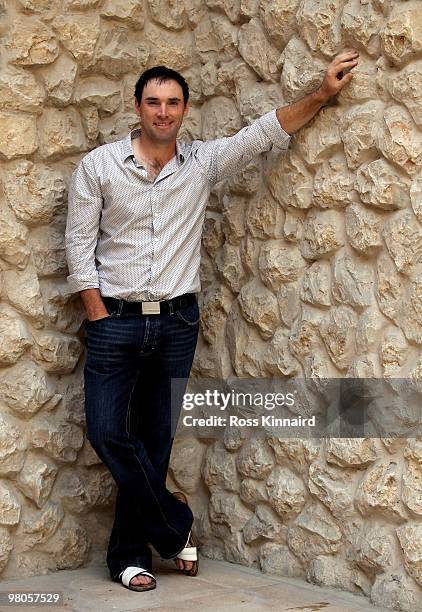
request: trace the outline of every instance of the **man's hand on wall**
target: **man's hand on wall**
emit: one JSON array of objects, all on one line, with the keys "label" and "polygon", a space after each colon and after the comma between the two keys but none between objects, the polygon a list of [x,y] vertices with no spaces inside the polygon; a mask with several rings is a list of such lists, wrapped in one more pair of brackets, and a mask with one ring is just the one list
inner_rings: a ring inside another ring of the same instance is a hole
[{"label": "man's hand on wall", "polygon": [[358,64],[359,53],[353,49],[349,50],[346,50],[336,55],[328,67],[319,90],[323,98],[327,100],[338,93],[344,86],[350,82],[354,75],[349,71]]}]

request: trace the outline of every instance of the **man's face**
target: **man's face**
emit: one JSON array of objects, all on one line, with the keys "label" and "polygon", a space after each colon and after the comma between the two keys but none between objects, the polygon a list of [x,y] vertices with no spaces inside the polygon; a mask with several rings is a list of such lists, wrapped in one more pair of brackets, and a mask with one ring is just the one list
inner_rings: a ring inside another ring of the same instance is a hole
[{"label": "man's face", "polygon": [[169,80],[162,82],[155,80],[151,80],[144,87],[140,104],[135,99],[135,107],[140,119],[141,129],[150,141],[158,143],[169,143],[175,140],[184,117],[188,111],[188,104],[184,104],[182,87],[174,80]]}]

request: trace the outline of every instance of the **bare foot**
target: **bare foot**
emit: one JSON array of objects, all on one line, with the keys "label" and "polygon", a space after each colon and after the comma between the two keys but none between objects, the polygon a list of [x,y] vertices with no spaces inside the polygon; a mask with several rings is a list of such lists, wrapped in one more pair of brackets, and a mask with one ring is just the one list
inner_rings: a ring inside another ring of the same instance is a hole
[{"label": "bare foot", "polygon": [[187,571],[191,570],[193,566],[193,562],[191,561],[184,561],[181,559],[177,558],[175,559],[176,567],[180,570],[187,570]]},{"label": "bare foot", "polygon": [[139,576],[135,576],[130,582],[130,585],[135,586],[151,584],[153,582],[151,578],[147,576],[137,575]]}]

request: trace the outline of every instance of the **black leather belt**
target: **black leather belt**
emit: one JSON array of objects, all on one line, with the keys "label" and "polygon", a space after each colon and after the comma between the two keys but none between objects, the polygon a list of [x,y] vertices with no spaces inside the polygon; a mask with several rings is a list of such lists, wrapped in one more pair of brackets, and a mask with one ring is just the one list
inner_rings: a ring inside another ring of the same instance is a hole
[{"label": "black leather belt", "polygon": [[168,300],[166,300],[151,302],[152,301],[142,302],[126,301],[126,300],[109,297],[103,297],[104,304],[118,314],[129,314],[129,313],[142,315],[159,314],[170,314],[179,309],[190,306],[196,303],[196,294],[192,293],[187,293]]}]

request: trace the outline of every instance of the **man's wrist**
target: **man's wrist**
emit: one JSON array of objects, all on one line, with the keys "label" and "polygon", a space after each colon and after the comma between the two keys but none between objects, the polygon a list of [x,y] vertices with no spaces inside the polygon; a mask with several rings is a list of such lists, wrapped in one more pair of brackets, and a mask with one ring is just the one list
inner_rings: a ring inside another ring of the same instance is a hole
[{"label": "man's wrist", "polygon": [[329,102],[332,96],[329,95],[323,90],[322,85],[311,94],[314,96],[315,101],[321,105],[322,106]]}]

